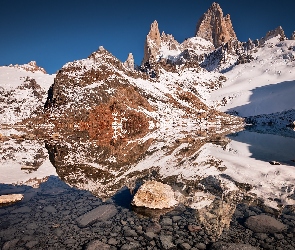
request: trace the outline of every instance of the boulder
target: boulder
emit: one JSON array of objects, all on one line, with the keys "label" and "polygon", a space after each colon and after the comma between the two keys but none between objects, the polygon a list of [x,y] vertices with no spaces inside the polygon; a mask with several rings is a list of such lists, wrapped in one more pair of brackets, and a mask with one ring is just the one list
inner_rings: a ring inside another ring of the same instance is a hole
[{"label": "boulder", "polygon": [[156,181],[148,181],[140,187],[135,196],[132,202],[133,205],[137,206],[150,208],[157,209],[171,208],[177,204],[177,202],[174,196],[174,192],[170,186]]},{"label": "boulder", "polygon": [[245,226],[254,232],[259,233],[274,233],[281,232],[287,228],[284,224],[272,217],[267,215],[258,215],[256,216],[252,216],[247,219],[245,223]]}]

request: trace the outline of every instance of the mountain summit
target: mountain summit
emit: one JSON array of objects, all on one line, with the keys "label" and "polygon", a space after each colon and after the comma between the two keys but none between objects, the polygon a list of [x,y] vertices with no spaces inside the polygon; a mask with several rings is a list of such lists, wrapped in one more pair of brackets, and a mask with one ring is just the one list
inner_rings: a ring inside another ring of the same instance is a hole
[{"label": "mountain summit", "polygon": [[220,46],[223,43],[228,43],[226,42],[237,40],[237,38],[231,22],[230,16],[228,13],[224,18],[223,12],[219,4],[214,2],[208,10],[203,15],[199,20],[197,24],[196,29],[195,35],[203,38],[213,43],[216,48]]}]

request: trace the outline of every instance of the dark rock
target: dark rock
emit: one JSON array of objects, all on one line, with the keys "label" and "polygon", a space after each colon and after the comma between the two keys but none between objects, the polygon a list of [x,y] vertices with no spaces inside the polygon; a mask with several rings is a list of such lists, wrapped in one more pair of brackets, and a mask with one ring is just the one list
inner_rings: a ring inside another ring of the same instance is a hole
[{"label": "dark rock", "polygon": [[110,246],[98,240],[94,240],[87,244],[86,250],[110,250]]},{"label": "dark rock", "polygon": [[16,249],[16,244],[18,243],[19,239],[15,239],[5,242],[2,248],[2,250]]},{"label": "dark rock", "polygon": [[159,233],[161,230],[161,225],[157,223],[154,223],[150,225],[146,228],[146,232],[148,232]]},{"label": "dark rock", "polygon": [[31,208],[27,207],[29,206],[24,206],[19,208],[18,208],[12,211],[11,213],[27,213],[31,212]]},{"label": "dark rock", "polygon": [[187,243],[180,243],[178,246],[179,248],[183,250],[187,250],[191,249],[191,246]]},{"label": "dark rock", "polygon": [[124,250],[136,250],[141,249],[141,245],[137,242],[130,242],[129,244],[125,244],[119,249]]},{"label": "dark rock", "polygon": [[170,218],[164,217],[161,222],[161,224],[163,224],[165,226],[172,226],[172,219]]},{"label": "dark rock", "polygon": [[117,214],[118,211],[117,210],[115,206],[111,204],[107,205],[104,205],[100,206],[81,216],[76,219],[77,222],[79,227],[86,227],[98,221],[106,221],[108,220]]},{"label": "dark rock", "polygon": [[44,211],[48,212],[49,213],[55,213],[56,212],[56,208],[54,206],[48,205],[50,206],[46,206],[44,209]]},{"label": "dark rock", "polygon": [[128,229],[124,231],[124,236],[127,237],[137,237],[138,236],[135,230]]},{"label": "dark rock", "polygon": [[28,244],[27,242],[25,246],[30,249],[36,246],[39,242],[40,241],[34,240],[36,241],[29,241]]},{"label": "dark rock", "polygon": [[257,248],[248,244],[240,244],[232,243],[216,242],[218,243],[214,243],[211,247],[210,250],[259,250],[259,248]]},{"label": "dark rock", "polygon": [[152,232],[148,232],[144,234],[144,237],[148,240],[153,240],[156,236],[156,234]]},{"label": "dark rock", "polygon": [[252,216],[247,219],[245,223],[246,227],[253,231],[253,232],[260,233],[272,233],[281,232],[287,228],[286,225],[285,225],[274,218],[270,216],[266,215],[259,215],[255,216]]},{"label": "dark rock", "polygon": [[207,248],[205,244],[203,243],[197,243],[196,245],[197,249],[204,250]]}]

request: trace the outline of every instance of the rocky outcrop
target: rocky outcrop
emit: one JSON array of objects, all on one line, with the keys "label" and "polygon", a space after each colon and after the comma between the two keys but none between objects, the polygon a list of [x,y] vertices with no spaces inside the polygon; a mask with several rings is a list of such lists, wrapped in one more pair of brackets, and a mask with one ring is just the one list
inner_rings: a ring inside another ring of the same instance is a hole
[{"label": "rocky outcrop", "polygon": [[9,65],[9,67],[13,67],[25,70],[25,71],[36,72],[41,72],[45,74],[47,74],[44,68],[38,66],[36,62],[37,61],[30,61],[29,63],[21,65],[15,64],[17,65]]},{"label": "rocky outcrop", "polygon": [[155,209],[159,209],[170,208],[176,205],[177,201],[175,200],[174,193],[171,187],[168,185],[155,181],[148,181],[140,187],[133,199],[133,205],[140,207],[145,207]]},{"label": "rocky outcrop", "polygon": [[155,20],[151,25],[150,30],[146,38],[145,44],[144,47],[144,57],[142,63],[143,64],[147,63],[145,62],[156,61],[158,51],[161,44],[161,38],[158,26],[158,22]]},{"label": "rocky outcrop", "polygon": [[10,194],[8,195],[0,195],[0,205],[3,204],[7,204],[14,203],[18,201],[21,201],[23,199],[23,195],[21,194]]},{"label": "rocky outcrop", "polygon": [[133,54],[131,53],[129,53],[127,58],[125,62],[124,61],[124,66],[132,70],[134,70],[134,61]]},{"label": "rocky outcrop", "polygon": [[263,38],[262,39],[260,42],[262,44],[266,41],[272,38],[279,36],[280,41],[281,40],[284,40],[286,38],[285,35],[283,28],[280,26],[279,26],[275,29],[267,32],[265,37]]},{"label": "rocky outcrop", "polygon": [[292,36],[291,34],[290,40],[295,40],[295,31],[293,31]]},{"label": "rocky outcrop", "polygon": [[199,20],[197,24],[196,29],[195,35],[203,38],[213,43],[215,47],[218,47],[224,43],[237,40],[236,34],[235,34],[229,14],[224,17],[223,12],[219,4],[214,2],[208,10],[203,15]]}]

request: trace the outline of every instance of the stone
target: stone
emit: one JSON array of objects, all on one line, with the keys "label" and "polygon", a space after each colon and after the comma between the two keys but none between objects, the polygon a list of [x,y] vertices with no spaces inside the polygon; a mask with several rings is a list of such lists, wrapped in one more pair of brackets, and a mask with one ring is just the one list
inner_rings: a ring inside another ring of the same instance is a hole
[{"label": "stone", "polygon": [[118,213],[117,209],[114,205],[110,204],[106,205],[103,205],[98,207],[79,217],[76,220],[79,227],[86,227],[98,221],[106,221],[110,219]]},{"label": "stone", "polygon": [[25,246],[30,249],[36,246],[39,242],[38,240],[35,240],[27,242]]},{"label": "stone", "polygon": [[24,206],[19,208],[18,208],[12,211],[11,213],[27,213],[31,212],[31,208],[27,207],[29,206]]},{"label": "stone", "polygon": [[145,238],[149,240],[153,240],[156,236],[157,235],[153,232],[146,232],[144,235]]},{"label": "stone", "polygon": [[205,244],[203,243],[197,243],[196,245],[197,249],[204,250],[207,248]]},{"label": "stone", "polygon": [[231,22],[230,16],[228,13],[224,18],[223,12],[219,4],[214,2],[208,10],[203,15],[199,20],[197,24],[196,29],[195,35],[203,38],[213,43],[216,48],[225,43],[232,41],[236,41],[237,39],[236,35]]},{"label": "stone", "polygon": [[128,229],[124,231],[124,236],[127,237],[137,237],[138,236],[135,230],[129,229]]},{"label": "stone", "polygon": [[201,226],[195,225],[188,225],[188,230],[191,232],[196,232],[201,230]]},{"label": "stone", "polygon": [[21,194],[11,194],[7,195],[0,195],[0,204],[13,203],[17,202],[22,200],[24,196]]},{"label": "stone", "polygon": [[147,234],[149,232],[155,233],[159,233],[161,230],[161,225],[157,223],[154,223],[150,225],[146,228],[145,232],[146,230]]},{"label": "stone", "polygon": [[135,195],[133,199],[132,204],[139,207],[145,207],[155,209],[159,209],[170,208],[176,205],[177,203],[176,199],[175,199],[173,190],[170,186],[156,181],[148,181],[142,185],[139,189]]},{"label": "stone", "polygon": [[111,238],[108,240],[108,244],[111,245],[117,245],[117,240],[115,238]]},{"label": "stone", "polygon": [[16,244],[18,243],[19,239],[15,239],[5,242],[2,248],[2,250],[5,250],[16,249]]},{"label": "stone", "polygon": [[98,240],[94,240],[87,244],[86,249],[87,250],[107,250],[111,249],[110,246]]},{"label": "stone", "polygon": [[191,249],[191,246],[187,243],[180,243],[179,246],[179,248],[183,250],[187,250]]},{"label": "stone", "polygon": [[129,54],[126,61],[124,62],[124,66],[130,69],[134,70],[134,58],[132,53],[129,53]]},{"label": "stone", "polygon": [[162,225],[167,226],[172,226],[172,219],[170,218],[164,217],[161,222]]},{"label": "stone", "polygon": [[267,215],[258,215],[256,216],[252,216],[247,219],[245,223],[245,226],[254,232],[259,233],[275,233],[284,231],[287,227],[284,224],[272,217]]},{"label": "stone", "polygon": [[216,242],[211,246],[210,250],[259,250],[259,248],[257,248],[248,244],[240,244],[232,243]]},{"label": "stone", "polygon": [[160,237],[160,241],[163,249],[168,250],[172,249],[176,249],[176,247],[173,243],[172,241],[172,239],[173,241],[172,236],[168,235],[161,235]]},{"label": "stone", "polygon": [[55,213],[56,212],[56,208],[54,206],[48,205],[50,206],[46,206],[44,209],[44,211],[48,212],[49,213]]},{"label": "stone", "polygon": [[131,242],[127,244],[125,244],[119,249],[124,250],[136,250],[141,249],[141,245],[137,242]]}]

